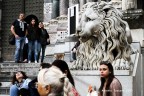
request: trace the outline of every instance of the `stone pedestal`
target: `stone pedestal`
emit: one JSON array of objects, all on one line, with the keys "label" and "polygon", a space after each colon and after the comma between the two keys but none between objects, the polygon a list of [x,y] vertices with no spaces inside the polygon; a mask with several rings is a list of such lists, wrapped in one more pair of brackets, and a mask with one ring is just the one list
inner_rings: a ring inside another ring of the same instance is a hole
[{"label": "stone pedestal", "polygon": [[[97,76],[96,73],[92,71],[90,72],[95,73],[95,74],[91,75],[89,74],[85,74],[85,72],[83,72],[83,76],[81,73],[81,75],[77,75],[73,74],[73,75],[75,82],[76,89],[77,89],[81,96],[86,96],[86,95],[88,92],[88,87],[89,85],[96,86],[97,92],[99,88],[101,83],[100,82],[100,77],[98,74]],[[116,78],[118,78],[122,85],[123,96],[134,96],[133,93],[133,77],[131,76],[124,75],[126,76],[120,75],[116,75]]]},{"label": "stone pedestal", "polygon": [[142,48],[143,46],[144,48],[144,29],[131,29],[131,32],[133,40],[137,42],[140,42]]},{"label": "stone pedestal", "polygon": [[[132,47],[138,51],[136,54],[131,57],[132,59],[133,64],[134,62],[133,69],[131,70],[114,70],[115,77],[118,78],[122,85],[122,87],[123,95],[121,96],[143,96],[143,64],[141,52],[141,48],[139,43],[138,42],[134,42],[133,44],[132,42]],[[77,89],[81,96],[86,96],[86,95],[88,91],[88,87],[89,85],[96,86],[97,92],[99,88],[101,83],[100,81],[99,70],[73,70],[71,71],[75,81],[76,90]]]},{"label": "stone pedestal", "polygon": [[61,16],[56,18],[56,20],[51,20],[50,22],[48,31],[50,35],[50,39],[51,43],[48,47],[47,45],[46,51],[45,53],[47,53],[44,55],[53,55],[61,53],[69,52],[70,51],[69,47],[69,43],[65,42],[65,39],[67,35],[68,37],[68,33],[67,26],[68,28],[67,20],[67,16],[63,15]]}]

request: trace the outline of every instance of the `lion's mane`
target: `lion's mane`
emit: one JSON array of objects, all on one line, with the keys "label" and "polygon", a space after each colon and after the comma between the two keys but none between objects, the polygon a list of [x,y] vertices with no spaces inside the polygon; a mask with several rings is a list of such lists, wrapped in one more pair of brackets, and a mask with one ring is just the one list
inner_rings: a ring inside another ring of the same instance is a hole
[{"label": "lion's mane", "polygon": [[[114,8],[111,4],[104,2],[99,3],[95,2],[91,2],[84,5],[82,10],[80,14],[80,20],[79,25],[77,29],[77,35],[79,35],[82,43],[80,45],[77,54],[77,60],[75,66],[78,69],[97,69],[101,61],[108,61],[112,62],[118,59],[123,59],[127,61],[130,61],[131,48],[130,43],[131,45],[132,41],[130,30],[128,24],[123,20],[122,19],[122,14],[118,9]],[[87,11],[91,11],[91,13],[87,13]],[[90,23],[87,25],[85,24]],[[90,27],[88,26],[89,24],[90,26]]]}]

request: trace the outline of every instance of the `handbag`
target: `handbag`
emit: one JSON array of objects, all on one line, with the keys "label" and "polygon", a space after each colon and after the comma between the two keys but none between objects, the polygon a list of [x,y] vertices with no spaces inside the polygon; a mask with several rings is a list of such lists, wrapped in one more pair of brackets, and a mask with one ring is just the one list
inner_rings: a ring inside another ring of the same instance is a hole
[{"label": "handbag", "polygon": [[11,45],[15,45],[15,37],[12,33],[10,36],[9,34],[9,44]]},{"label": "handbag", "polygon": [[48,39],[46,45],[49,45],[50,43],[50,39]]}]

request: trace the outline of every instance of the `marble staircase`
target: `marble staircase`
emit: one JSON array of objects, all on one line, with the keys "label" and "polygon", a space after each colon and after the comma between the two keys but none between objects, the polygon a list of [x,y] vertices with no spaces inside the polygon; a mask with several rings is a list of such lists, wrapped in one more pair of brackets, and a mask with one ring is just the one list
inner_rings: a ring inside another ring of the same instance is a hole
[{"label": "marble staircase", "polygon": [[[36,77],[37,76],[40,64],[41,63],[14,63],[14,61],[10,61],[12,62],[6,62],[0,63],[0,84],[1,82],[0,91],[0,96],[9,96],[9,89],[11,84],[11,80],[14,73],[18,71],[22,71],[26,72],[27,76],[32,79]],[[55,60],[54,54],[52,55],[46,55],[44,61],[45,62],[51,63],[52,62]],[[65,55],[64,60],[68,62],[70,61],[70,55],[69,53],[65,53]]]},{"label": "marble staircase", "polygon": [[26,63],[12,63],[6,62],[8,63],[1,63],[0,66],[0,80],[1,84],[0,89],[0,96],[9,96],[9,89],[10,87],[13,74],[18,71],[22,71],[27,72],[25,73],[29,76],[28,77],[32,79],[36,77],[37,75],[40,64],[38,63],[30,63],[32,64]]}]

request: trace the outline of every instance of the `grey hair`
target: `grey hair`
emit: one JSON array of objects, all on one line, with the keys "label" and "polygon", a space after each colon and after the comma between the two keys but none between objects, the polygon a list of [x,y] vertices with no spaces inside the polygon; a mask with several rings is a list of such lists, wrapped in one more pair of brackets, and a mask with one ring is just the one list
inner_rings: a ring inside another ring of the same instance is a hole
[{"label": "grey hair", "polygon": [[51,67],[47,69],[43,69],[39,72],[38,77],[38,83],[40,83],[44,87],[48,85],[52,86],[51,87],[51,90],[48,96],[58,96],[56,95],[61,96],[74,96],[69,94],[71,94],[71,92],[70,92],[73,86],[72,85],[69,81],[67,77],[66,78],[66,74],[63,74],[60,70],[60,69],[54,66]]}]

